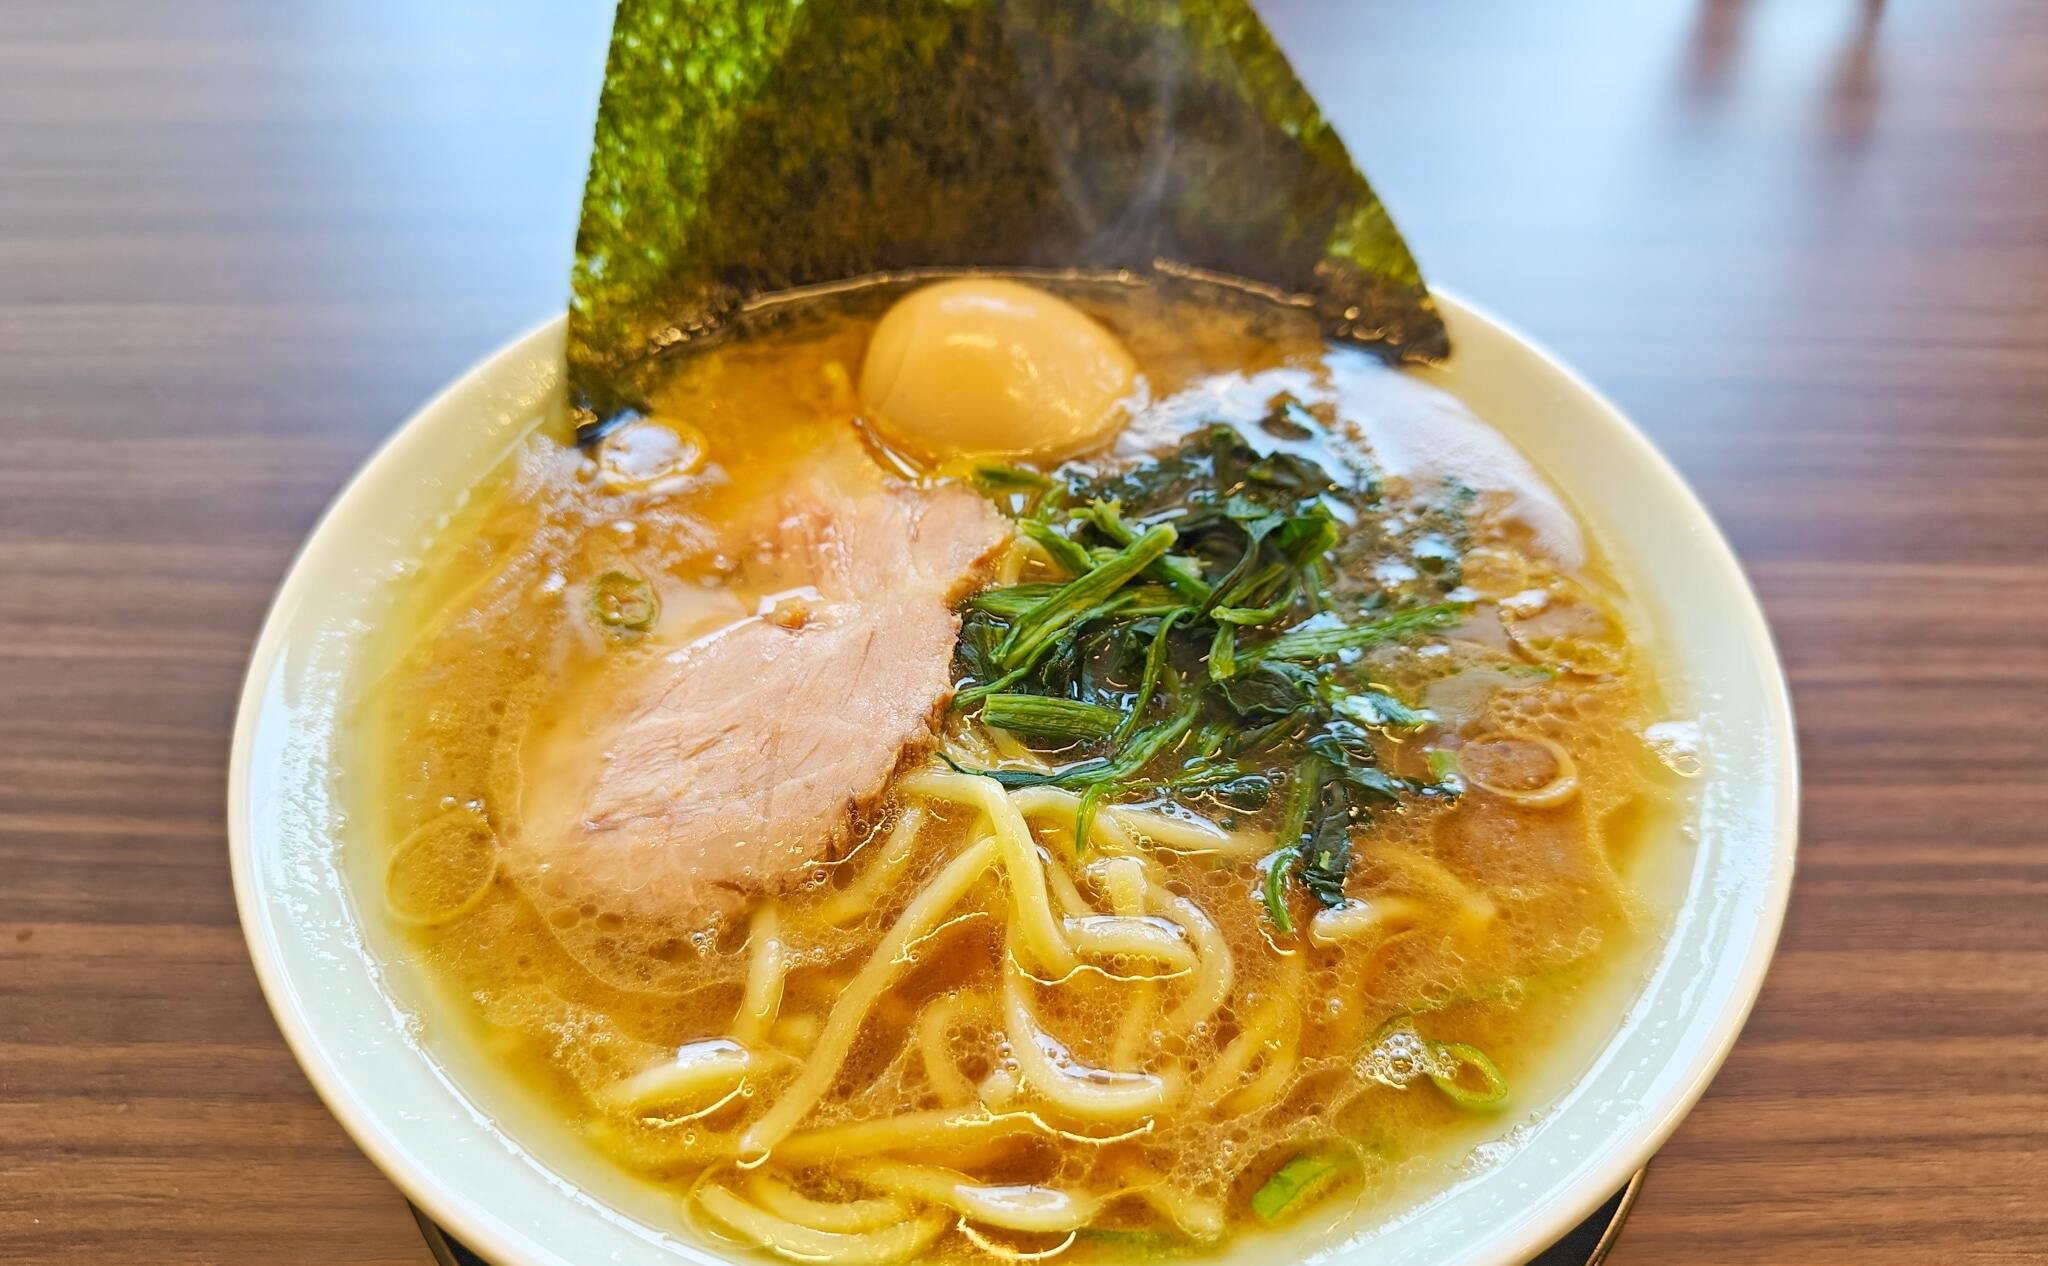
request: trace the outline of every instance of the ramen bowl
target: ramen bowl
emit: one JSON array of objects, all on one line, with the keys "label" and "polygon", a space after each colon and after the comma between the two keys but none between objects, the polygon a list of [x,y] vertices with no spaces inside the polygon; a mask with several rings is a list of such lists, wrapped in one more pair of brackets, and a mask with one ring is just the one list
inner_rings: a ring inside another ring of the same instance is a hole
[{"label": "ramen bowl", "polygon": [[[471,1043],[443,1039],[422,1001],[429,986],[359,913],[351,893],[347,782],[349,691],[399,582],[416,564],[421,544],[461,508],[470,488],[544,418],[561,416],[564,326],[560,318],[531,331],[459,379],[402,427],[335,500],[284,581],[253,653],[231,755],[228,815],[233,874],[243,927],[265,993],[290,1046],[330,1109],[373,1161],[431,1218],[499,1266],[626,1266],[735,1260],[682,1233],[672,1196],[597,1164],[559,1122],[497,1078]],[[1562,1093],[1471,1154],[1450,1186],[1365,1227],[1318,1259],[1347,1266],[1498,1264],[1526,1261],[1600,1204],[1653,1154],[1699,1097],[1734,1041],[1762,982],[1786,904],[1796,841],[1797,770],[1787,690],[1761,611],[1724,539],[1680,477],[1613,406],[1545,351],[1472,306],[1437,292],[1457,353],[1446,365],[1418,372],[1504,431],[1568,496],[1629,578],[1695,716],[1702,756],[1687,865],[1668,932],[1614,1028],[1586,1049],[1584,1070]],[[1285,1235],[1233,1242],[1219,1260],[1270,1261],[1293,1252]]]}]

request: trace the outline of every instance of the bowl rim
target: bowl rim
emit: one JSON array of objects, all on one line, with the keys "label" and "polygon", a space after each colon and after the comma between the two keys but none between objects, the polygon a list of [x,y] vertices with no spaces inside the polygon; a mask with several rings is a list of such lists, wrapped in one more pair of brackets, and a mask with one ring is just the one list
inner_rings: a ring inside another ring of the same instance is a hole
[{"label": "bowl rim", "polygon": [[[320,1099],[363,1153],[405,1196],[448,1232],[498,1266],[572,1265],[483,1206],[458,1194],[403,1145],[396,1131],[348,1088],[343,1072],[317,1034],[303,999],[289,978],[254,873],[255,839],[250,810],[253,744],[267,680],[280,658],[297,597],[314,580],[305,565],[308,554],[367,494],[372,475],[428,432],[431,420],[500,365],[560,339],[567,315],[556,313],[482,356],[423,403],[365,459],[307,532],[266,611],[238,696],[227,780],[227,841],[238,919],[263,995],[287,1044]],[[1705,528],[1695,539],[1702,560],[1720,574],[1716,580],[1744,598],[1736,617],[1746,642],[1769,668],[1763,680],[1764,724],[1773,748],[1775,814],[1770,826],[1770,859],[1751,938],[1711,1025],[1711,1038],[1682,1054],[1683,1074],[1648,1117],[1596,1160],[1569,1186],[1529,1210],[1502,1248],[1525,1259],[1554,1243],[1608,1199],[1662,1146],[1698,1101],[1732,1049],[1757,1001],[1782,928],[1794,871],[1801,798],[1796,732],[1786,671],[1754,589],[1719,525],[1681,474],[1646,435],[1598,389],[1527,332],[1445,286],[1431,285],[1432,296],[1451,313],[1486,326],[1533,357],[1630,449],[1629,460],[1654,474],[1674,503],[1670,511]]]},{"label": "bowl rim", "polygon": [[1540,360],[1593,410],[1602,414],[1633,451],[1633,457],[1656,474],[1676,500],[1675,512],[1689,515],[1707,529],[1698,543],[1728,584],[1744,598],[1739,616],[1748,640],[1769,666],[1764,703],[1775,756],[1776,813],[1772,828],[1771,866],[1756,930],[1714,1026],[1714,1039],[1694,1050],[1677,1092],[1667,1096],[1649,1125],[1634,1132],[1625,1145],[1614,1147],[1565,1195],[1542,1207],[1524,1226],[1529,1256],[1553,1245],[1647,1165],[1693,1109],[1731,1053],[1758,1000],[1781,934],[1795,869],[1801,798],[1796,726],[1784,662],[1756,591],[1721,527],[1691,485],[1649,437],[1599,389],[1543,343],[1489,309],[1433,284],[1431,296],[1491,326]]}]

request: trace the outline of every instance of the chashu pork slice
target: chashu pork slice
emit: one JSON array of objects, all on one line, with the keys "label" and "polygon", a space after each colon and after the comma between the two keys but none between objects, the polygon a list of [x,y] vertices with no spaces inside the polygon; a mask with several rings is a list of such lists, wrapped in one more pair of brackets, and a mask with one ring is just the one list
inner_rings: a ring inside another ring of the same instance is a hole
[{"label": "chashu pork slice", "polygon": [[748,561],[784,591],[803,594],[663,654],[649,654],[608,675],[600,698],[575,700],[572,721],[527,740],[518,826],[505,846],[513,878],[561,903],[579,903],[629,918],[695,926],[738,909],[755,894],[786,889],[842,848],[857,810],[879,797],[905,756],[928,747],[952,687],[951,662],[959,624],[952,605],[984,581],[991,556],[1009,539],[1009,524],[977,494],[955,486],[879,489],[856,496],[822,483],[789,494]]}]

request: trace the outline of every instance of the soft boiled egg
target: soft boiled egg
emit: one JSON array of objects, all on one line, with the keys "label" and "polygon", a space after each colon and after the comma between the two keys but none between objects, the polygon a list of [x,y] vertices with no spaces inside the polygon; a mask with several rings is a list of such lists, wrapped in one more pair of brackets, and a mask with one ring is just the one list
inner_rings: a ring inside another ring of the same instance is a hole
[{"label": "soft boiled egg", "polygon": [[968,455],[1059,460],[1109,441],[1126,421],[1138,379],[1137,365],[1116,336],[1069,302],[1029,285],[992,278],[963,278],[924,286],[894,303],[876,326],[862,368],[859,391],[863,414],[889,444],[933,461]]}]

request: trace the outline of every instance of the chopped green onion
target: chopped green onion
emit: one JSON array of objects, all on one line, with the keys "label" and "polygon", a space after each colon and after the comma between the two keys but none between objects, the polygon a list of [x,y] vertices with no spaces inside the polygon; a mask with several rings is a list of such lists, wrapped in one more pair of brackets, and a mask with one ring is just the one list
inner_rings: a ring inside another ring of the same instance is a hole
[{"label": "chopped green onion", "polygon": [[[1375,767],[1358,765],[1334,758],[1330,767],[1332,775],[1348,788],[1365,796],[1392,805],[1398,804],[1404,792],[1423,793],[1426,788]],[[1332,757],[1341,753],[1341,748],[1327,740],[1327,733],[1309,739],[1310,748]]]},{"label": "chopped green onion", "polygon": [[1077,810],[1075,832],[1075,851],[1077,856],[1086,855],[1093,823],[1103,798],[1109,793],[1112,783],[1102,782],[1088,787],[1082,796]]},{"label": "chopped green onion", "polygon": [[1087,506],[1070,511],[1069,516],[1071,522],[1090,524],[1121,546],[1129,544],[1137,533],[1122,518],[1120,501],[1092,499]]},{"label": "chopped green onion", "polygon": [[[969,608],[979,610],[1003,620],[1015,620],[1062,587],[1058,582],[1025,582],[985,589],[969,598],[966,604]],[[1158,584],[1128,587],[1119,597],[1131,599],[1122,611],[1130,619],[1181,609],[1182,605],[1169,589]]]},{"label": "chopped green onion", "polygon": [[1045,475],[1021,468],[998,464],[978,464],[973,467],[972,480],[982,487],[1000,490],[1042,490],[1050,487],[1052,481]]},{"label": "chopped green onion", "polygon": [[961,479],[992,500],[1002,512],[1013,518],[1035,516],[1048,495],[1056,490],[1052,479],[1036,471],[1011,465],[957,459],[940,464],[935,473]]},{"label": "chopped green onion", "polygon": [[1208,753],[1188,760],[1180,771],[1160,781],[1157,786],[1170,790],[1201,789],[1236,781],[1247,776],[1245,768],[1236,761],[1220,760]]},{"label": "chopped green onion", "polygon": [[1234,727],[1223,722],[1210,722],[1196,731],[1191,747],[1190,758],[1185,767],[1191,767],[1195,761],[1207,761],[1221,751]]},{"label": "chopped green onion", "polygon": [[1319,560],[1339,543],[1340,535],[1338,524],[1326,512],[1293,520],[1284,527],[1274,542],[1289,563],[1298,568]]},{"label": "chopped green onion", "polygon": [[1156,1231],[1112,1228],[1082,1227],[1073,1232],[1078,1240],[1116,1247],[1119,1257],[1127,1260],[1133,1254],[1143,1257],[1163,1255],[1175,1247],[1175,1240],[1167,1234]]},{"label": "chopped green onion", "polygon": [[1116,783],[1128,778],[1181,737],[1191,727],[1199,708],[1199,700],[1191,700],[1173,716],[1141,731],[1113,758],[1091,758],[1058,770],[1044,772],[1013,769],[977,769],[961,765],[941,750],[939,754],[952,768],[961,773],[990,777],[1006,788],[1041,786],[1085,787]]},{"label": "chopped green onion", "polygon": [[1325,1148],[1302,1153],[1289,1160],[1253,1195],[1251,1203],[1254,1213],[1263,1221],[1270,1223],[1325,1192],[1340,1179],[1355,1168],[1355,1158],[1348,1153],[1334,1148]]},{"label": "chopped green onion", "polygon": [[1299,574],[1284,562],[1271,562],[1220,594],[1216,606],[1244,611],[1257,610],[1278,605],[1284,610],[1291,607],[1300,582]]},{"label": "chopped green onion", "polygon": [[1464,784],[1458,752],[1446,749],[1431,749],[1424,754],[1432,777],[1440,786],[1455,793],[1464,791]]},{"label": "chopped green onion", "polygon": [[1164,669],[1171,628],[1188,611],[1184,607],[1175,609],[1163,616],[1148,651],[1139,690],[1130,710],[1112,737],[1119,743],[1126,741],[1137,728],[1156,691]]},{"label": "chopped green onion", "polygon": [[[964,708],[991,694],[1003,691],[1032,671],[1057,643],[1049,638],[1031,652],[1023,661],[995,679],[958,692],[949,705],[956,710]],[[1132,595],[1122,594],[1081,614],[1074,623],[1084,624],[1093,619],[1120,611],[1130,605]]]},{"label": "chopped green onion", "polygon": [[628,573],[613,571],[602,574],[593,584],[590,601],[593,614],[600,623],[612,628],[634,631],[644,631],[652,627],[659,615],[659,602],[648,582]]},{"label": "chopped green onion", "polygon": [[997,665],[1009,670],[1033,657],[1068,627],[1080,622],[1090,610],[1101,605],[1171,547],[1176,538],[1173,528],[1163,525],[1152,528],[1118,554],[1062,587],[1017,620],[992,655]]},{"label": "chopped green onion", "polygon": [[1094,562],[1084,547],[1059,532],[1043,521],[1035,519],[1026,519],[1019,522],[1018,529],[1022,535],[1044,548],[1055,564],[1074,576],[1082,575],[1094,567]]},{"label": "chopped green onion", "polygon": [[994,679],[957,692],[951,702],[951,707],[956,710],[970,706],[974,703],[1004,690],[1018,681],[1029,671],[1030,665],[1026,664],[1013,669]]},{"label": "chopped green onion", "polygon": [[1465,603],[1442,603],[1401,612],[1366,624],[1315,629],[1284,634],[1254,649],[1250,654],[1257,659],[1307,660],[1322,659],[1401,640],[1414,635],[1443,629],[1461,622],[1469,608]]},{"label": "chopped green onion", "polygon": [[[1168,554],[1150,565],[1148,571],[1187,601],[1199,605],[1209,600],[1211,588],[1202,578],[1197,564],[1190,560]],[[1073,512],[1075,518],[1088,522],[1120,546],[1129,546],[1136,538],[1136,532],[1122,519],[1120,506],[1115,503],[1096,500],[1086,509]]]},{"label": "chopped green onion", "polygon": [[1216,633],[1212,640],[1208,658],[1209,675],[1212,680],[1222,681],[1233,677],[1236,672],[1235,639],[1235,626],[1228,623],[1218,624]]},{"label": "chopped green onion", "polygon": [[1212,588],[1201,578],[1199,562],[1184,555],[1167,554],[1147,570],[1186,601],[1198,605],[1209,598]]},{"label": "chopped green onion", "polygon": [[1414,729],[1429,723],[1433,718],[1424,711],[1410,707],[1388,692],[1372,688],[1357,691],[1333,690],[1331,702],[1336,712],[1363,726],[1382,729]]},{"label": "chopped green onion", "polygon": [[1268,606],[1255,608],[1218,606],[1211,610],[1210,615],[1220,622],[1244,626],[1264,624],[1281,617],[1294,607],[1296,599],[1290,591]]},{"label": "chopped green onion", "polygon": [[[1055,644],[1054,638],[1046,638],[1030,651],[1023,660],[994,680],[957,692],[950,706],[958,710],[1012,685],[1033,669]],[[1123,610],[1131,604],[1133,594],[1120,594],[1107,601],[1080,613],[1071,623],[1081,625],[1099,617]]]},{"label": "chopped green onion", "polygon": [[1110,763],[1114,773],[1107,776],[1112,779],[1125,777],[1136,772],[1152,759],[1180,739],[1192,725],[1199,710],[1199,699],[1190,699],[1172,717],[1139,731],[1122,749]]},{"label": "chopped green onion", "polygon": [[1265,537],[1285,522],[1280,516],[1268,514],[1250,521],[1238,520],[1237,525],[1247,536],[1245,548],[1236,561],[1215,586],[1213,602],[1217,605],[1246,605],[1245,598],[1255,581],[1247,580],[1261,555],[1261,544]]},{"label": "chopped green onion", "polygon": [[1072,700],[1025,694],[997,693],[983,698],[982,720],[989,725],[1033,736],[1071,740],[1099,740],[1115,732],[1124,715],[1111,708]]},{"label": "chopped green onion", "polygon": [[1266,908],[1277,930],[1284,935],[1293,934],[1294,924],[1287,907],[1285,885],[1288,874],[1300,860],[1302,844],[1310,813],[1321,794],[1329,766],[1319,757],[1309,754],[1298,763],[1293,774],[1287,806],[1276,838],[1281,847],[1269,860],[1263,879],[1263,890]]},{"label": "chopped green onion", "polygon": [[1047,786],[1086,785],[1100,776],[1107,776],[1112,763],[1104,758],[1091,758],[1057,770],[1043,772],[1034,770],[1009,768],[997,769],[977,768],[963,765],[941,748],[937,753],[944,762],[956,772],[967,775],[988,778],[1007,789]]},{"label": "chopped green onion", "polygon": [[1057,590],[1059,585],[1048,582],[1033,582],[992,588],[984,590],[970,598],[967,605],[973,608],[1006,620],[1019,617]]},{"label": "chopped green onion", "polygon": [[[1431,1080],[1443,1094],[1460,1107],[1469,1110],[1493,1111],[1505,1107],[1509,1099],[1509,1089],[1505,1078],[1495,1063],[1481,1051],[1468,1043],[1432,1043],[1432,1050],[1438,1061],[1450,1061],[1454,1066],[1449,1073],[1440,1073],[1433,1068],[1428,1073]],[[1476,1069],[1486,1086],[1480,1091],[1469,1090],[1458,1082],[1458,1075],[1465,1068]]]},{"label": "chopped green onion", "polygon": [[1184,605],[1170,588],[1161,584],[1147,582],[1127,586],[1120,593],[1131,600],[1131,606],[1126,609],[1126,614],[1134,619],[1150,614],[1161,614]]},{"label": "chopped green onion", "polygon": [[1294,927],[1286,896],[1286,877],[1298,854],[1294,848],[1284,848],[1268,857],[1262,881],[1262,893],[1266,910],[1277,931],[1283,935],[1293,935]]},{"label": "chopped green onion", "polygon": [[1325,572],[1324,560],[1319,557],[1310,559],[1301,566],[1302,585],[1312,608],[1319,613],[1329,611],[1332,603],[1328,590],[1328,582]]},{"label": "chopped green onion", "polygon": [[1305,831],[1309,814],[1321,792],[1326,772],[1326,763],[1317,755],[1308,755],[1298,762],[1293,774],[1288,805],[1277,838],[1282,847],[1291,850],[1298,849]]}]

